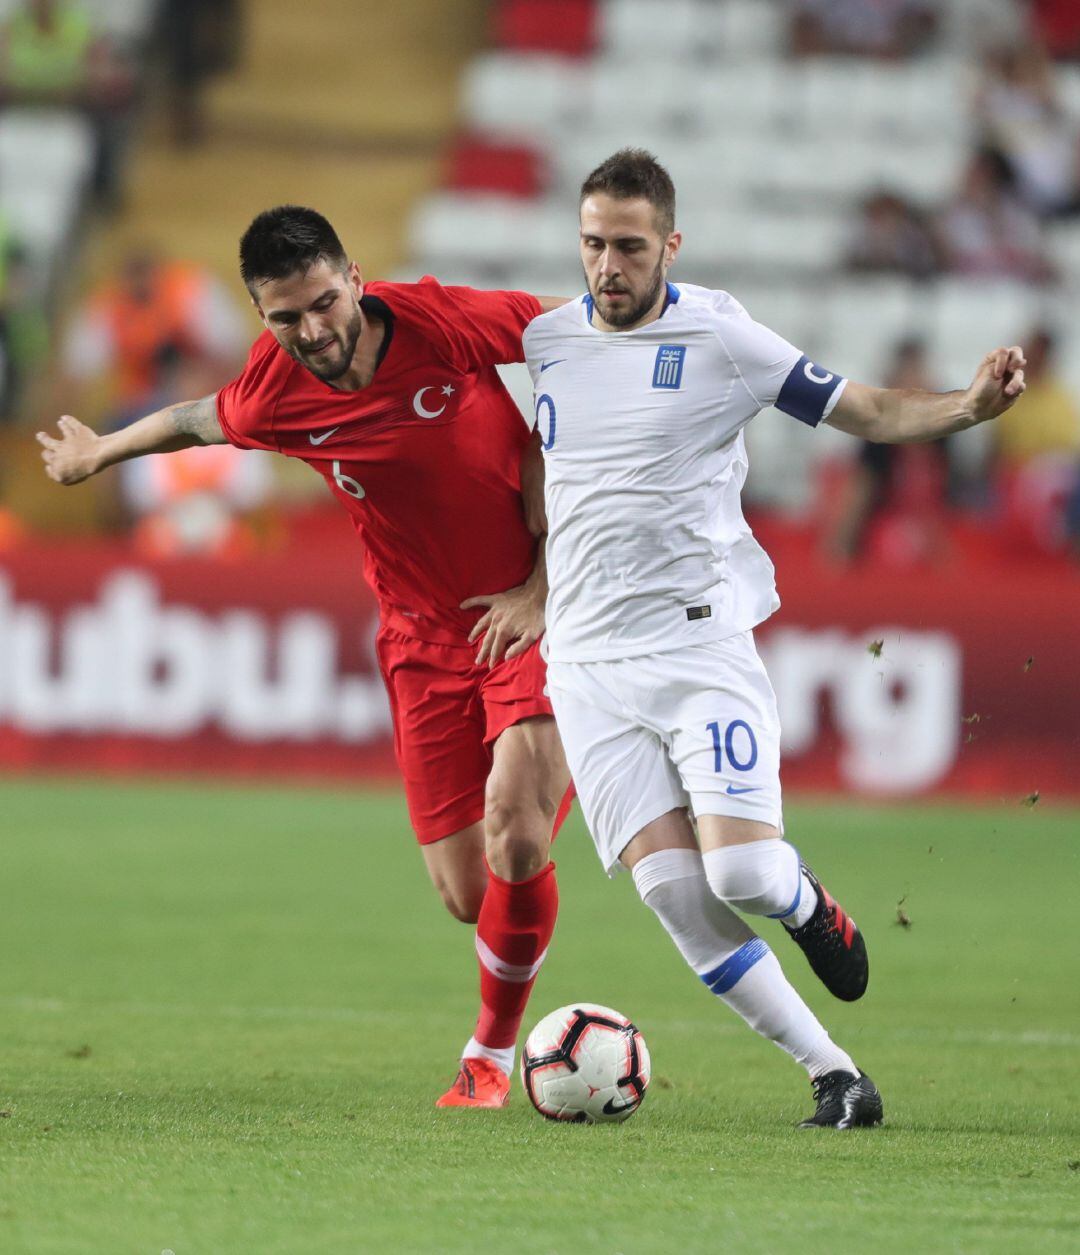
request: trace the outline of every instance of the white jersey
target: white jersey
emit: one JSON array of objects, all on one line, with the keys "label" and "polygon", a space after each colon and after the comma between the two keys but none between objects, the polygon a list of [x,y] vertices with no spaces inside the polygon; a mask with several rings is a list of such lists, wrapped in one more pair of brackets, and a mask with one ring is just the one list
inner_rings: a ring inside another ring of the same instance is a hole
[{"label": "white jersey", "polygon": [[534,408],[546,461],[547,559],[550,588],[547,610],[546,656],[555,662],[588,662],[632,657],[730,637],[760,623],[779,606],[772,563],[753,536],[742,514],[740,494],[749,467],[741,428],[763,408],[772,405],[813,426],[830,413],[847,381],[820,369],[787,341],[753,320],[730,294],[685,284],[671,285],[662,317],[636,330],[603,333],[591,324],[592,299],[587,295],[532,321],[524,335],[524,348],[535,391]]}]

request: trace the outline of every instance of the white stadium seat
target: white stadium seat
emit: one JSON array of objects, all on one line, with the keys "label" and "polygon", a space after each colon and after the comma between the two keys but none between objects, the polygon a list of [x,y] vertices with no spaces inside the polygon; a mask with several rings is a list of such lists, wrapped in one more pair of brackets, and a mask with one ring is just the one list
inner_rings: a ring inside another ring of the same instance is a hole
[{"label": "white stadium seat", "polygon": [[1062,107],[1074,123],[1080,123],[1080,65],[1071,65],[1067,63],[1059,63],[1055,70],[1055,82]]},{"label": "white stadium seat", "polygon": [[788,16],[787,4],[776,0],[725,0],[720,4],[713,5],[718,20],[720,48],[726,59],[741,62],[752,57],[768,57],[775,60],[781,56],[785,47]]},{"label": "white stadium seat", "polygon": [[585,86],[588,69],[583,63],[560,57],[493,53],[475,59],[466,70],[463,87],[463,118],[469,126],[494,136],[535,141],[580,123],[586,111]]},{"label": "white stadium seat", "polygon": [[650,128],[623,124],[617,117],[608,125],[569,131],[545,150],[556,188],[572,207],[576,208],[577,193],[583,180],[594,167],[621,148],[627,146],[643,147],[654,153],[676,175],[672,164],[672,154],[686,143],[661,126]]},{"label": "white stadium seat", "polygon": [[89,174],[94,150],[93,132],[82,116],[59,110],[11,110],[0,115],[0,206],[16,237],[40,260],[50,265],[74,227]]},{"label": "white stadium seat", "polygon": [[1072,219],[1051,226],[1046,233],[1047,246],[1051,257],[1066,277],[1075,282],[1080,282],[1080,220]]},{"label": "white stadium seat", "polygon": [[933,334],[932,309],[926,288],[900,279],[882,278],[838,279],[823,295],[820,313],[826,343],[832,358],[824,363],[828,367],[872,382],[878,378],[895,344],[904,337],[915,335],[930,340]]},{"label": "white stadium seat", "polygon": [[604,0],[600,12],[600,42],[602,50],[613,57],[624,61],[639,60],[654,64],[665,59],[684,61],[689,57],[700,58],[719,51],[722,47],[723,5],[709,0],[664,0],[661,5],[654,0]]},{"label": "white stadium seat", "polygon": [[710,134],[722,134],[734,128],[743,128],[762,134],[791,121],[784,107],[790,96],[782,88],[787,69],[779,63],[766,60],[752,60],[744,63],[725,62],[710,66],[701,73],[686,76],[684,85],[691,97],[692,109],[698,129]]},{"label": "white stadium seat", "polygon": [[695,266],[726,267],[734,272],[778,270],[795,276],[807,272],[832,272],[839,263],[842,243],[841,224],[834,213],[766,210],[743,206],[714,209],[700,209],[693,205],[680,212],[680,225],[684,235],[682,268],[688,274]]},{"label": "white stadium seat", "polygon": [[586,124],[591,128],[603,129],[613,124],[628,128],[674,129],[689,126],[693,100],[684,90],[686,75],[668,62],[660,61],[646,73],[618,58],[605,57],[595,60],[587,74],[583,91]]},{"label": "white stadium seat", "polygon": [[448,265],[466,265],[505,272],[513,277],[525,264],[555,268],[576,255],[577,225],[573,207],[561,202],[528,202],[506,197],[446,193],[430,197],[418,207],[410,223],[411,254],[438,272]]},{"label": "white stadium seat", "polygon": [[1047,314],[1046,298],[1040,290],[1024,283],[1003,281],[979,281],[951,278],[937,283],[932,309],[933,339],[950,362],[966,362],[963,372],[970,378],[981,356],[993,347],[1014,343]]},{"label": "white stadium seat", "polygon": [[24,183],[0,183],[0,211],[4,214],[17,238],[26,245],[35,256],[47,262],[52,262],[63,246],[77,219],[81,201],[80,189],[73,183],[67,189]]},{"label": "white stadium seat", "polygon": [[[763,283],[740,279],[731,281],[730,292],[746,309],[750,316],[796,345],[807,348],[821,321],[821,291],[813,284],[782,282]],[[680,276],[690,281],[691,275]]]},{"label": "white stadium seat", "polygon": [[93,156],[94,140],[92,129],[80,115],[62,110],[13,109],[0,114],[0,185],[15,180],[32,183],[36,186],[53,186],[63,188],[73,182],[80,187],[88,175]]}]

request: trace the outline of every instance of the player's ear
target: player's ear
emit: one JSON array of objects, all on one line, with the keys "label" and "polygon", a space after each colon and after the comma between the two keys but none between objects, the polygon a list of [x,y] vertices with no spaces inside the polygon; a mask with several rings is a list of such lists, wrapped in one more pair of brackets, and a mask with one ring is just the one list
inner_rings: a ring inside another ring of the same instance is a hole
[{"label": "player's ear", "polygon": [[349,284],[357,300],[361,299],[363,295],[364,285],[362,275],[358,263],[351,261],[346,272]]},{"label": "player's ear", "polygon": [[675,260],[681,246],[682,240],[682,236],[680,232],[676,231],[669,236],[665,246],[664,260],[667,266],[672,265]]},{"label": "player's ear", "polygon": [[254,295],[250,295],[251,302],[263,325],[268,328],[269,325],[258,300]]}]

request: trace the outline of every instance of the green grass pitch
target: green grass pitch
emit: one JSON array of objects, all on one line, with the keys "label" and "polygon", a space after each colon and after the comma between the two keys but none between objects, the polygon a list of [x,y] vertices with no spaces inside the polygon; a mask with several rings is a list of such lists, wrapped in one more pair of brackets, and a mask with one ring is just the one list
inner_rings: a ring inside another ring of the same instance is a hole
[{"label": "green grass pitch", "polygon": [[610,1004],[635,1018],[653,1051],[654,1083],[641,1111],[624,1126],[553,1126],[531,1111],[517,1082],[506,1112],[435,1112],[476,1009],[472,931],[449,919],[427,883],[400,798],[388,792],[0,781],[0,1252],[200,1255],[347,1252],[656,1252],[893,1251],[1048,1252],[1080,1249],[1080,956],[1075,899],[1080,870],[1080,813],[1009,801],[990,808],[790,805],[789,833],[867,932],[873,970],[869,995],[853,1007],[831,1001],[774,923],[762,929],[812,1006],[883,1090],[887,1126],[848,1134],[793,1130],[812,1105],[802,1070],[745,1028],[694,980],[628,880],[603,877],[578,814],[556,844],[563,903],[559,928],[527,1021],[577,998]]}]

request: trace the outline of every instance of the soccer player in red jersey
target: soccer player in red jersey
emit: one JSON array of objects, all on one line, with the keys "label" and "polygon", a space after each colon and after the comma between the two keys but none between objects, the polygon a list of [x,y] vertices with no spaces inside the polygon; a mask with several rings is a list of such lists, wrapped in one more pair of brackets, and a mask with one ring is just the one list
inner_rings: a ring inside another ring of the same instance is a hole
[{"label": "soccer player in red jersey", "polygon": [[496,373],[495,364],[523,361],[521,334],[532,318],[562,302],[519,293],[444,287],[430,277],[417,284],[365,283],[327,220],[311,209],[285,206],[259,214],[241,240],[241,274],[267,330],[255,341],[242,374],[214,395],[158,411],[117,432],[101,437],[69,415],[59,419],[59,437],[38,433],[48,476],[72,485],[126,458],[224,442],[299,457],[319,472],[348,511],[364,546],[365,575],[379,603],[378,661],[391,703],[396,748],[411,817],[432,881],[455,918],[475,925],[482,1008],[453,1084],[437,1106],[504,1106],[521,1018],[553,931],[558,900],[550,843],[570,780],[547,697],[540,649],[546,581],[541,552],[526,523],[519,468],[531,437]]}]

